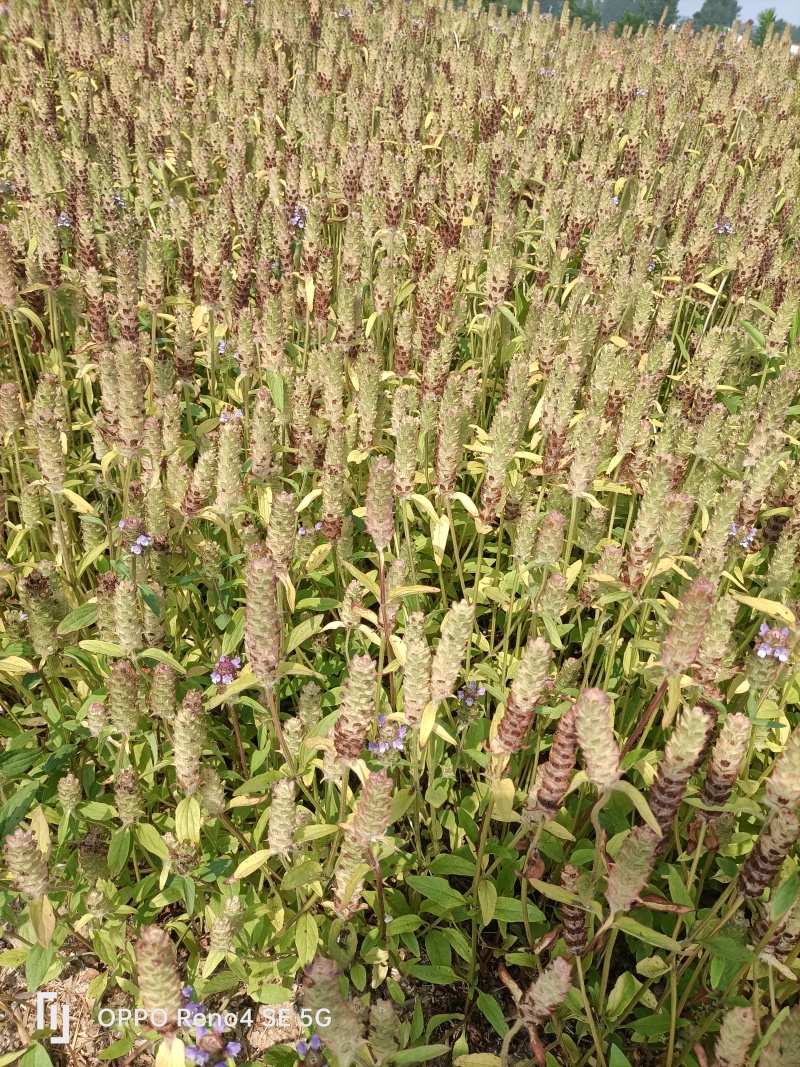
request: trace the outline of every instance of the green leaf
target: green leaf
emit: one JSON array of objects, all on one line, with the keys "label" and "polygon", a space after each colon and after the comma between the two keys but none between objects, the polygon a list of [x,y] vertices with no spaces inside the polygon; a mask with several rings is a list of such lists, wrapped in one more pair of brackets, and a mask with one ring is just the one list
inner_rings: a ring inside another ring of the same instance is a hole
[{"label": "green leaf", "polygon": [[619,915],[614,921],[614,926],[626,933],[644,942],[677,954],[683,953],[685,947],[670,937],[658,931],[651,929],[630,917],[625,915]]},{"label": "green leaf", "polygon": [[402,1067],[435,1059],[448,1054],[450,1050],[446,1044],[432,1044],[404,1050],[393,1055],[389,1061],[397,1067]]},{"label": "green leaf", "polygon": [[[495,917],[498,921],[507,922],[523,922],[523,916],[522,901],[515,898],[499,897],[496,902]],[[529,921],[538,922],[545,919],[544,913],[537,907],[529,902],[527,907]]]},{"label": "green leaf", "polygon": [[108,858],[109,874],[111,878],[116,878],[124,868],[131,853],[132,841],[132,829],[125,827],[113,835],[108,852]]},{"label": "green leaf", "polygon": [[38,944],[31,947],[27,954],[25,962],[25,973],[28,992],[34,992],[43,984],[46,975],[55,957],[55,950],[52,946],[46,948]]},{"label": "green leaf", "polygon": [[428,864],[428,868],[432,874],[441,875],[452,875],[468,877],[474,877],[475,871],[475,864],[474,860],[455,855],[441,853]]},{"label": "green leaf", "polygon": [[497,890],[493,882],[487,878],[482,878],[478,885],[478,895],[482,921],[484,926],[488,925],[494,917],[498,897]]},{"label": "green leaf", "polygon": [[30,901],[29,908],[30,918],[38,943],[46,949],[51,943],[56,926],[56,918],[52,904],[47,896]]},{"label": "green leaf", "polygon": [[299,647],[307,640],[321,630],[324,624],[324,617],[320,615],[314,615],[313,617],[302,622],[292,630],[288,638],[284,654],[286,656]]},{"label": "green leaf", "polygon": [[137,1039],[135,1034],[131,1034],[117,1041],[101,1052],[96,1054],[99,1060],[112,1060],[125,1057],[132,1049]]},{"label": "green leaf", "polygon": [[179,841],[189,841],[199,843],[200,839],[201,819],[201,811],[199,803],[195,796],[183,798],[177,806],[175,813],[175,829]]},{"label": "green leaf", "polygon": [[392,918],[387,928],[390,936],[398,936],[401,934],[412,932],[419,928],[423,924],[423,920],[419,916],[412,914],[407,914]]},{"label": "green leaf", "polygon": [[307,884],[314,881],[318,881],[322,876],[322,868],[320,864],[312,860],[308,860],[302,862],[295,867],[289,869],[284,876],[281,883],[281,888],[287,890],[291,890]]},{"label": "green leaf", "polygon": [[247,877],[265,865],[271,854],[270,849],[264,849],[255,852],[240,863],[236,869],[233,876],[235,880],[240,880]]},{"label": "green leaf", "polygon": [[96,621],[97,615],[97,607],[96,603],[85,603],[72,611],[60,622],[57,628],[58,635],[66,635],[91,625]]},{"label": "green leaf", "polygon": [[770,915],[773,922],[782,918],[794,904],[800,891],[800,871],[794,871],[789,877],[784,880],[772,896],[770,904]]},{"label": "green leaf", "polygon": [[304,966],[314,959],[319,941],[319,930],[314,916],[309,912],[304,912],[298,919],[295,925],[295,945],[297,949],[300,965]]},{"label": "green leaf", "polygon": [[167,664],[181,674],[186,674],[186,669],[175,657],[161,649],[155,648],[148,648],[139,653],[140,658],[152,660],[158,663]]},{"label": "green leaf", "polygon": [[668,881],[670,889],[670,894],[672,903],[688,907],[694,911],[695,905],[691,896],[687,891],[683,879],[679,870],[672,865],[668,870]]},{"label": "green leaf", "polygon": [[632,1067],[630,1061],[618,1047],[612,1044],[609,1048],[608,1053],[608,1067]]},{"label": "green leaf", "polygon": [[613,787],[614,790],[622,793],[630,799],[636,808],[639,814],[647,825],[660,837],[662,834],[661,829],[644,796],[630,783],[621,778]]},{"label": "green leaf", "polygon": [[495,997],[483,991],[478,991],[477,996],[477,1001],[479,1009],[499,1036],[504,1037],[508,1032],[508,1028],[501,1008]]},{"label": "green leaf", "polygon": [[459,978],[451,967],[416,965],[411,968],[412,975],[421,981],[432,984],[441,985],[449,985],[459,982]]},{"label": "green leaf", "polygon": [[29,783],[12,792],[8,799],[0,807],[0,839],[4,839],[8,835],[12,833],[26,815],[33,803],[38,789],[38,783]]},{"label": "green leaf", "polygon": [[465,906],[467,902],[460,892],[452,888],[444,878],[433,876],[408,875],[405,880],[407,885],[442,908],[449,909],[461,906]]},{"label": "green leaf", "polygon": [[285,401],[284,382],[282,377],[278,372],[272,371],[267,371],[266,377],[269,390],[276,408],[278,412],[283,413]]},{"label": "green leaf", "polygon": [[94,655],[101,655],[117,659],[125,657],[126,653],[118,644],[98,639],[87,639],[78,643],[78,647]]},{"label": "green leaf", "polygon": [[731,938],[722,936],[716,936],[700,942],[709,948],[712,956],[728,961],[739,963],[754,963],[758,961],[756,954],[746,946]]},{"label": "green leaf", "polygon": [[148,852],[159,857],[163,860],[169,860],[169,851],[158,832],[152,824],[143,823],[137,825],[135,829],[136,839],[139,844]]},{"label": "green leaf", "polygon": [[152,614],[158,618],[161,618],[161,607],[158,598],[152,588],[148,585],[144,583],[139,583],[138,588],[144,602],[147,606]]},{"label": "green leaf", "polygon": [[[48,1053],[42,1044],[35,1042],[29,1046],[18,1062],[20,1067],[53,1067],[51,1059]],[[16,1056],[20,1055],[17,1051]]]}]

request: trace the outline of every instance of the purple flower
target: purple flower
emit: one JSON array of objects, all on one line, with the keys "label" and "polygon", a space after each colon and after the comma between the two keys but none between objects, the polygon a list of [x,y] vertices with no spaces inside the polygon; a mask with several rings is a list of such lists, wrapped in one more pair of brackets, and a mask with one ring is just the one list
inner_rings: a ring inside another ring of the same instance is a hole
[{"label": "purple flower", "polygon": [[322,1041],[318,1034],[314,1034],[311,1038],[310,1042],[310,1046],[314,1051],[318,1051],[322,1046]]},{"label": "purple flower", "polygon": [[302,537],[306,536],[308,531],[307,530],[304,526],[300,526],[298,529],[298,536]]},{"label": "purple flower", "polygon": [[323,525],[321,521],[320,521],[316,523],[314,527],[315,531],[319,531],[322,529],[322,525]]},{"label": "purple flower", "polygon": [[218,344],[218,354],[225,354],[227,347],[227,342],[225,339],[221,339]]},{"label": "purple flower", "polygon": [[142,550],[142,546],[137,542],[132,545],[130,549],[131,553],[137,556],[141,554]]},{"label": "purple flower", "polygon": [[782,664],[788,662],[790,655],[790,649],[787,643],[790,632],[789,627],[770,627],[767,622],[762,622],[759,628],[757,644],[755,649],[757,657],[762,659],[773,658]]},{"label": "purple flower", "polygon": [[202,1065],[206,1064],[210,1057],[209,1053],[195,1046],[187,1046],[184,1051],[187,1060],[194,1063]]},{"label": "purple flower", "polygon": [[376,754],[379,752],[378,745],[375,741],[370,741],[368,744],[368,749],[371,753]]},{"label": "purple flower", "polygon": [[296,1046],[296,1050],[300,1057],[303,1059],[309,1050],[309,1046],[304,1040],[299,1040]]},{"label": "purple flower", "polygon": [[62,211],[58,218],[57,222],[58,228],[68,228],[72,225],[72,220],[65,211]]},{"label": "purple flower", "polygon": [[183,997],[189,999],[193,996],[193,991],[192,987],[187,985],[188,986],[183,987],[181,992]]},{"label": "purple flower", "polygon": [[235,679],[241,664],[241,658],[238,656],[231,658],[227,656],[221,656],[210,675],[212,682],[218,685],[221,683],[225,685],[231,684]]},{"label": "purple flower", "polygon": [[231,1041],[226,1044],[225,1050],[227,1055],[234,1057],[240,1053],[242,1047],[241,1043],[235,1041]]},{"label": "purple flower", "polygon": [[207,1036],[210,1032],[207,1027],[203,1026],[195,1026],[195,1037],[199,1040]]},{"label": "purple flower", "polygon": [[377,718],[378,726],[385,726],[388,720],[385,714],[380,713]]},{"label": "purple flower", "polygon": [[146,535],[140,535],[134,545],[140,546],[140,549],[146,547],[150,547],[153,543],[153,537]]}]

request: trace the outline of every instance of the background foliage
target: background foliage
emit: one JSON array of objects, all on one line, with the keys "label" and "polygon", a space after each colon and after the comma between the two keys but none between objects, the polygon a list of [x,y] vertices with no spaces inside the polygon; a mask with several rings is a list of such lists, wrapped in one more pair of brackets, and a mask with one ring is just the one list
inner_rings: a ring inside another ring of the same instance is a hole
[{"label": "background foliage", "polygon": [[[6,842],[1,899],[5,1026],[0,1063],[160,1062],[407,1063],[454,1059],[462,1067],[551,1064],[797,1064],[797,808],[800,803],[797,625],[800,149],[796,63],[783,40],[646,27],[635,37],[585,31],[577,21],[424,4],[198,3],[14,4],[0,20],[0,277],[2,480],[0,825]],[[46,987],[76,998],[84,1042],[62,1052],[32,1022],[29,994]],[[198,1003],[257,1016],[226,1037],[176,1028],[182,983]],[[100,1005],[164,1007],[169,1025],[107,1032],[92,1022]],[[299,1008],[333,1013],[313,1040]],[[293,1006],[283,1030],[260,1007]]]}]

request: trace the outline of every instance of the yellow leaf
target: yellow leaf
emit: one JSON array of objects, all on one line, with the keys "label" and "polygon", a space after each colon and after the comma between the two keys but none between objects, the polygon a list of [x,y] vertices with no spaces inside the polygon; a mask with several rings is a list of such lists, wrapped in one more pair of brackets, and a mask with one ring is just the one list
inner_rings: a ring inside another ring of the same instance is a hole
[{"label": "yellow leaf", "polygon": [[439,517],[433,505],[430,500],[420,494],[415,493],[410,495],[410,499],[430,518],[431,522],[438,521]]},{"label": "yellow leaf", "polygon": [[436,720],[437,704],[431,701],[426,705],[421,719],[419,741],[421,749],[425,745],[433,729]]},{"label": "yellow leaf", "polygon": [[761,597],[750,597],[732,591],[731,595],[740,602],[750,607],[756,612],[778,620],[789,626],[795,627],[796,623],[795,615],[789,608],[779,602]]},{"label": "yellow leaf", "polygon": [[438,587],[423,585],[409,585],[407,586],[401,586],[392,591],[388,598],[389,602],[409,596],[420,594],[434,594],[440,591]]},{"label": "yellow leaf", "polygon": [[431,538],[435,562],[440,566],[443,562],[449,534],[449,521],[446,516],[439,519],[435,522],[431,521]]},{"label": "yellow leaf", "polygon": [[204,305],[198,305],[193,311],[191,320],[192,330],[194,334],[198,333],[207,320],[208,316],[208,308]]},{"label": "yellow leaf", "polygon": [[239,864],[234,873],[233,877],[236,881],[247,877],[265,865],[271,854],[269,849],[262,849],[249,856]]},{"label": "yellow leaf", "polygon": [[16,656],[9,656],[4,658],[0,659],[0,672],[11,675],[22,675],[35,672],[38,669],[26,659]]},{"label": "yellow leaf", "polygon": [[708,295],[716,297],[718,295],[716,290],[715,290],[710,286],[702,282],[698,282],[694,283],[693,287],[698,289],[702,292]]},{"label": "yellow leaf", "polygon": [[457,1057],[454,1062],[455,1067],[501,1067],[501,1060],[498,1056],[488,1053],[478,1053],[476,1054],[468,1054]]},{"label": "yellow leaf", "polygon": [[300,514],[311,502],[323,494],[321,488],[316,488],[309,492],[301,501],[297,506],[294,513]]},{"label": "yellow leaf", "polygon": [[518,815],[513,811],[515,788],[513,780],[509,778],[505,778],[493,783],[492,790],[493,801],[492,818],[502,822],[513,822],[520,821]]},{"label": "yellow leaf", "polygon": [[478,507],[472,499],[462,492],[454,492],[452,498],[458,500],[469,514],[474,517],[478,517]]},{"label": "yellow leaf", "polygon": [[614,335],[609,338],[610,342],[616,346],[620,348],[625,348],[629,347],[628,341],[618,335]]},{"label": "yellow leaf", "polygon": [[306,563],[306,571],[310,574],[318,570],[329,554],[333,546],[331,543],[324,543],[315,547],[311,553]]},{"label": "yellow leaf", "polygon": [[91,515],[95,514],[93,506],[77,494],[68,489],[63,489],[63,494],[70,502],[75,510],[82,514]]},{"label": "yellow leaf", "polygon": [[568,567],[565,575],[566,581],[566,589],[569,590],[580,572],[582,567],[583,561],[579,559]]}]

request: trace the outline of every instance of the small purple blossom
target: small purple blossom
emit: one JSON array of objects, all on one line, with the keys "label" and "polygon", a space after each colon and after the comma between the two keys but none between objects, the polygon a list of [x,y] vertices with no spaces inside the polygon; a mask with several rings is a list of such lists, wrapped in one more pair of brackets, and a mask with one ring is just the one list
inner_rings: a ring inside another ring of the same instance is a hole
[{"label": "small purple blossom", "polygon": [[126,202],[120,193],[118,191],[114,193],[114,200],[115,204],[118,208],[122,210],[126,210],[127,206]]},{"label": "small purple blossom", "polygon": [[715,223],[712,228],[715,233],[719,235],[730,235],[734,232],[731,220],[726,216],[721,216]]},{"label": "small purple blossom", "polygon": [[380,713],[377,718],[378,726],[385,726],[388,721],[386,715],[382,713]]},{"label": "small purple blossom", "polygon": [[24,612],[20,612],[19,617],[20,621],[27,621],[28,619],[28,613]]},{"label": "small purple blossom", "polygon": [[764,621],[759,628],[759,636],[761,640],[757,643],[756,650],[757,657],[762,659],[773,658],[782,664],[788,662],[790,651],[787,642],[790,632],[788,627],[771,627]]},{"label": "small purple blossom", "polygon": [[188,986],[183,987],[181,991],[183,997],[190,1000],[194,992],[192,986],[186,985]]},{"label": "small purple blossom", "polygon": [[305,225],[306,213],[305,209],[299,205],[295,205],[292,215],[289,220],[290,225],[297,229],[303,229]]},{"label": "small purple blossom", "polygon": [[59,228],[68,228],[72,225],[72,221],[69,215],[63,210],[58,217],[57,224]]},{"label": "small purple blossom", "polygon": [[240,1042],[234,1041],[226,1043],[225,1051],[228,1056],[234,1057],[240,1053],[242,1046]]},{"label": "small purple blossom", "polygon": [[210,676],[212,681],[216,684],[229,685],[234,681],[241,666],[241,657],[237,656],[232,657],[222,656],[218,661]]},{"label": "small purple blossom", "polygon": [[757,532],[756,528],[750,528],[749,533],[744,533],[735,522],[731,523],[729,538],[738,543],[742,548],[749,549],[753,548]]},{"label": "small purple blossom", "polygon": [[309,1050],[309,1045],[303,1040],[298,1041],[296,1046],[296,1050],[298,1054],[301,1058],[305,1057]]},{"label": "small purple blossom", "polygon": [[610,198],[610,202],[616,206],[618,206],[619,202],[619,197],[615,195]]},{"label": "small purple blossom", "polygon": [[186,1046],[184,1050],[186,1058],[190,1062],[202,1065],[206,1064],[210,1058],[210,1054],[196,1046]]}]

